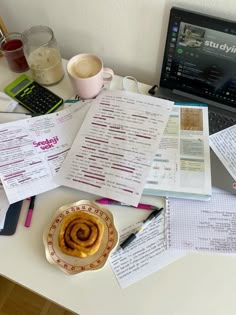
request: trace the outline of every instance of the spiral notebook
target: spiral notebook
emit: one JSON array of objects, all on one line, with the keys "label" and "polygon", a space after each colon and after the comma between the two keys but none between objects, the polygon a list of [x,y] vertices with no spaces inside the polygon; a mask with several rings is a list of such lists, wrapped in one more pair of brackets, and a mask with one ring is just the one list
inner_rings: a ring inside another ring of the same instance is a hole
[{"label": "spiral notebook", "polygon": [[198,251],[217,252],[227,254],[236,254],[236,212],[235,203],[236,199],[234,195],[218,189],[214,188],[212,196],[210,201],[203,201],[169,198],[166,205],[166,214],[165,218],[166,222],[166,234],[167,248],[172,249]]}]

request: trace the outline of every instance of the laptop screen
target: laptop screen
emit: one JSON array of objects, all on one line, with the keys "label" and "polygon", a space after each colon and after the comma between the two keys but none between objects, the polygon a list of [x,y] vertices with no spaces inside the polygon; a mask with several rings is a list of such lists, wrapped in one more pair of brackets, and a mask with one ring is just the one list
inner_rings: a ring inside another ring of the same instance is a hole
[{"label": "laptop screen", "polygon": [[230,107],[236,108],[236,23],[204,15],[173,7],[171,10],[164,56],[160,84],[159,86],[178,90],[210,100],[219,103],[224,104]]}]

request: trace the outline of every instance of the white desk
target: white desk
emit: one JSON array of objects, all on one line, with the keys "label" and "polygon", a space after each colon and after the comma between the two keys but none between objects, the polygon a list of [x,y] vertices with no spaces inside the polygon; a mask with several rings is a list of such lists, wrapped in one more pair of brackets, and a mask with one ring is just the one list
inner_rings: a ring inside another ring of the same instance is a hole
[{"label": "white desk", "polygon": [[[22,210],[16,234],[10,237],[0,236],[0,274],[45,297],[81,315],[119,315],[123,314],[138,315],[190,315],[209,314],[220,315],[235,315],[236,304],[235,295],[236,269],[236,258],[228,256],[192,254],[180,259],[161,270],[125,289],[121,289],[113,273],[109,263],[101,271],[69,276],[49,264],[46,259],[42,239],[43,230],[51,218],[53,213],[62,205],[82,199],[93,199],[94,196],[69,188],[61,187],[52,191],[39,195],[37,199],[31,227],[28,229],[24,227],[24,222],[27,208]],[[146,216],[145,211],[126,207],[113,207],[112,211],[115,217],[118,229]],[[18,75],[9,71],[3,58],[0,58],[0,90]],[[51,88],[56,93],[64,98],[74,95],[66,75],[61,83]],[[111,88],[122,88],[122,79],[116,76]],[[147,92],[149,86],[141,84],[140,89],[143,93]]]}]

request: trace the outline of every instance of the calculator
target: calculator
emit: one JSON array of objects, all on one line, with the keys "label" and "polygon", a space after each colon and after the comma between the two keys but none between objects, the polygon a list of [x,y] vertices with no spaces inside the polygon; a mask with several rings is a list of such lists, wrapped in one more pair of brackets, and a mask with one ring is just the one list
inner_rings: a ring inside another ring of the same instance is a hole
[{"label": "calculator", "polygon": [[63,99],[35,81],[23,73],[7,86],[5,87],[4,92],[16,100],[21,105],[27,109],[32,113],[37,114],[43,114],[50,113],[54,111],[63,104]]}]

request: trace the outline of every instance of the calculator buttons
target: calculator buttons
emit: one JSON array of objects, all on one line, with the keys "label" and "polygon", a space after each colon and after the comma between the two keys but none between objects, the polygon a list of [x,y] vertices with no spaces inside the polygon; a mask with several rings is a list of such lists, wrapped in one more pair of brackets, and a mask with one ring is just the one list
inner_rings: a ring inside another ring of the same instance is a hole
[{"label": "calculator buttons", "polygon": [[15,97],[21,104],[23,106],[33,113],[37,113],[42,114],[49,113],[55,111],[63,102],[63,100],[52,92],[35,82],[30,83],[25,89],[16,95]]}]

